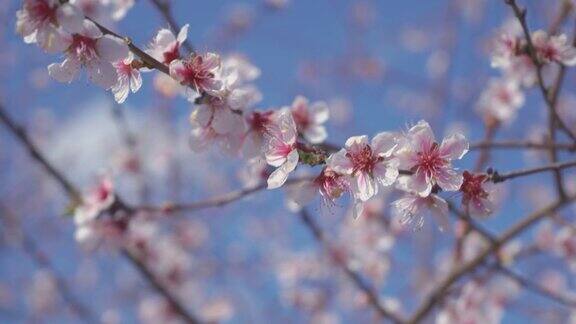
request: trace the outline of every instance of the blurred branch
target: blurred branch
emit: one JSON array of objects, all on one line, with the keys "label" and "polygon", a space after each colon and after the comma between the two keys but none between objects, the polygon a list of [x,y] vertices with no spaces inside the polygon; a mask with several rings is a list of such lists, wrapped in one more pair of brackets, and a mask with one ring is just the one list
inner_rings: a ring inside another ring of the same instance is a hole
[{"label": "blurred branch", "polygon": [[[504,275],[508,277],[525,289],[552,300],[566,306],[576,308],[576,300],[557,294],[542,287],[538,284],[529,279],[526,278],[507,267],[498,261],[493,267]],[[473,221],[471,217],[460,210],[450,202],[448,204],[449,209],[457,218],[466,223],[468,227],[479,234],[491,244],[497,244],[498,242],[497,238],[480,225]]]},{"label": "blurred branch", "polygon": [[[244,198],[260,191],[267,189],[267,183],[262,183],[254,187],[237,190],[205,200],[191,203],[184,203],[178,204],[170,203],[166,203],[161,206],[145,205],[134,207],[138,211],[158,213],[156,212],[169,213],[185,211],[194,211],[216,207],[221,207]],[[314,177],[305,177],[288,179],[285,184],[286,185],[296,184],[301,182],[314,180]]]},{"label": "blurred branch", "polygon": [[532,213],[511,227],[506,231],[491,244],[480,252],[477,257],[453,270],[432,290],[428,297],[424,299],[422,303],[414,313],[408,323],[420,323],[439,301],[443,298],[446,291],[458,280],[475,269],[480,265],[491,255],[496,252],[499,248],[531,226],[546,216],[559,210],[575,200],[576,196],[571,196],[564,200],[560,200],[542,209]]},{"label": "blurred branch", "polygon": [[[536,49],[531,38],[530,32],[526,20],[526,9],[518,6],[515,0],[503,0],[507,5],[511,7],[522,28],[527,44],[528,53],[535,67],[538,84],[548,108],[549,113],[548,130],[549,139],[552,144],[556,141],[556,137],[555,130],[557,126],[561,129],[576,143],[576,137],[561,119],[556,110],[556,104],[565,73],[565,69],[562,65],[552,89],[549,89],[545,84],[542,70],[543,66],[538,58]],[[557,188],[558,194],[561,199],[566,199],[566,194],[563,183],[562,175],[560,170],[555,170],[554,175]],[[556,149],[552,147],[549,152],[551,161],[554,163],[558,161],[558,154]]]},{"label": "blurred branch", "polygon": [[[382,301],[380,301],[378,295],[362,278],[361,274],[354,270],[343,260],[336,260],[336,264],[341,268],[353,284],[364,293],[375,310],[384,318],[389,320],[394,323],[404,323],[404,321],[395,314],[386,308]],[[313,236],[326,250],[331,251],[331,246],[329,242],[325,237],[319,225],[305,209],[302,209],[299,213],[300,218],[311,232]]]},{"label": "blurred branch", "polygon": [[540,150],[548,150],[553,147],[557,150],[576,151],[576,144],[562,143],[541,143],[529,141],[482,141],[480,142],[472,143],[470,146],[470,150],[487,149],[517,149]]},{"label": "blurred branch", "polygon": [[83,321],[87,323],[100,323],[95,314],[88,307],[75,297],[67,283],[59,276],[52,263],[45,253],[40,250],[34,241],[21,229],[11,228],[16,226],[16,219],[21,219],[13,214],[11,210],[6,207],[7,206],[0,201],[0,219],[7,227],[6,231],[15,234],[18,230],[19,242],[23,251],[33,262],[37,267],[48,272],[53,279],[56,288],[64,301],[77,316]]},{"label": "blurred branch", "polygon": [[[42,165],[53,178],[58,182],[71,198],[78,202],[82,199],[78,191],[65,176],[61,173],[42,155],[38,149],[29,138],[24,128],[20,126],[10,118],[2,105],[0,105],[0,119],[7,127],[20,141],[28,150],[35,161]],[[172,293],[160,283],[142,261],[137,258],[134,254],[124,248],[122,252],[127,258],[139,271],[143,276],[169,303],[173,308],[176,313],[189,323],[199,323],[200,321],[183,306]],[[123,202],[120,197],[116,197],[117,202],[114,205],[114,207],[125,212],[130,215],[134,214],[134,210]]]},{"label": "blurred branch", "polygon": [[[154,5],[164,18],[169,25],[174,34],[177,35],[181,28],[175,19],[173,15],[171,10],[171,6],[169,0],[149,0]],[[183,44],[184,46],[190,54],[196,54],[194,48],[187,38]]]},{"label": "blurred branch", "polygon": [[554,171],[556,172],[568,168],[576,166],[576,160],[564,162],[559,163],[555,163],[548,165],[540,167],[525,169],[511,172],[503,174],[499,174],[496,172],[491,175],[491,179],[494,183],[498,183],[515,178],[521,177],[543,172],[550,171]]}]

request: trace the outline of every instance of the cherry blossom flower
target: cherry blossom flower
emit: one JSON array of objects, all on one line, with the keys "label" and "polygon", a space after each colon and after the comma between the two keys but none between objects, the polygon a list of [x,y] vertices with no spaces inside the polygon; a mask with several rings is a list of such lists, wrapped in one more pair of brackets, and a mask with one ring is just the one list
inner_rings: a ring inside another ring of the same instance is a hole
[{"label": "cherry blossom flower", "polygon": [[283,185],[287,179],[289,173],[293,171],[296,167],[299,159],[299,155],[296,146],[297,132],[295,123],[289,110],[283,109],[275,116],[274,121],[267,134],[267,140],[265,152],[266,161],[270,165],[276,168],[268,178],[268,189],[272,189],[277,188]]},{"label": "cherry blossom flower", "polygon": [[79,243],[90,246],[94,244],[100,237],[98,228],[97,219],[101,214],[109,209],[115,201],[114,186],[110,178],[104,176],[100,182],[89,194],[84,197],[81,205],[76,208],[74,215],[74,220],[76,227],[75,238]]},{"label": "cherry blossom flower", "polygon": [[116,83],[111,89],[114,95],[115,100],[119,103],[123,103],[127,99],[129,92],[135,93],[139,90],[142,85],[142,79],[140,73],[138,69],[133,67],[132,63],[134,59],[133,53],[129,53],[129,56],[125,59],[112,63],[116,69],[116,71],[118,78]]},{"label": "cherry blossom flower", "polygon": [[215,97],[208,97],[205,103],[199,105],[197,109],[192,112],[190,119],[194,127],[206,127],[210,126],[216,134],[224,135],[229,134],[238,134],[239,136],[244,132],[245,128],[244,120],[240,114],[236,113],[229,108],[221,98]]},{"label": "cherry blossom flower", "polygon": [[476,110],[486,117],[494,118],[501,123],[509,123],[516,115],[518,110],[523,106],[525,99],[523,92],[521,91],[518,83],[513,80],[507,79],[491,79],[486,90],[481,94]]},{"label": "cherry blossom flower", "polygon": [[171,62],[169,67],[171,76],[183,85],[191,87],[196,93],[188,93],[188,99],[192,101],[200,94],[206,92],[209,94],[217,96],[219,91],[222,89],[222,81],[217,79],[216,76],[218,74],[221,64],[219,56],[213,53],[207,53],[203,55],[193,54],[188,58],[183,60],[179,59],[174,60]]},{"label": "cherry blossom flower", "polygon": [[377,194],[379,185],[386,186],[390,186],[396,179],[398,175],[398,161],[393,157],[393,153],[397,146],[396,135],[392,133],[383,132],[376,135],[369,144],[367,136],[357,136],[349,138],[346,142],[344,148],[329,157],[327,163],[330,168],[334,171],[351,177],[351,189],[355,199],[355,216],[360,215],[362,210],[362,204]]},{"label": "cherry blossom flower", "polygon": [[169,65],[173,61],[181,58],[180,49],[187,37],[189,26],[187,23],[180,30],[176,38],[170,29],[160,29],[147,50],[146,51],[150,56],[163,63]]},{"label": "cherry blossom flower", "polygon": [[81,67],[85,68],[91,81],[100,86],[106,89],[111,88],[117,81],[117,73],[112,63],[125,58],[128,56],[128,46],[120,39],[110,35],[103,35],[102,33],[94,23],[88,20],[84,20],[82,29],[77,33],[66,38],[67,46],[66,53],[66,59],[61,63],[53,63],[48,66],[49,75],[61,82],[70,82],[75,79]]},{"label": "cherry blossom flower", "polygon": [[299,133],[302,134],[307,141],[313,144],[321,143],[326,139],[327,135],[326,129],[322,124],[329,119],[329,113],[328,106],[323,102],[316,102],[311,105],[309,105],[308,99],[302,96],[297,96],[294,100],[290,108]]},{"label": "cherry blossom flower", "polygon": [[494,203],[496,187],[493,183],[488,180],[488,176],[485,174],[474,174],[464,171],[463,176],[463,182],[460,190],[463,194],[462,199],[462,204],[469,213],[473,215],[486,216],[494,212],[495,208],[495,201]]},{"label": "cherry blossom flower", "polygon": [[288,191],[289,203],[295,205],[294,210],[298,210],[312,202],[319,192],[322,197],[324,202],[328,204],[334,204],[335,200],[341,197],[343,193],[349,191],[349,184],[348,180],[345,176],[334,171],[327,167],[325,167],[319,175],[311,181],[303,181],[300,183],[290,186]]},{"label": "cherry blossom flower", "polygon": [[222,89],[219,91],[218,96],[228,108],[237,112],[243,111],[261,101],[262,95],[255,85],[248,83],[259,77],[260,73],[259,69],[251,64],[245,59],[232,55],[224,59],[222,63],[222,68],[216,78],[222,81]]},{"label": "cherry blossom flower", "polygon": [[532,41],[537,53],[539,60],[543,63],[557,62],[566,65],[571,66],[576,65],[576,48],[569,44],[566,34],[563,34],[556,36],[549,36],[544,30],[539,30],[532,33]]},{"label": "cherry blossom flower", "polygon": [[430,194],[424,197],[415,192],[407,192],[403,197],[395,201],[391,204],[393,217],[398,220],[401,225],[412,225],[414,229],[418,230],[423,226],[425,217],[428,215],[434,217],[441,231],[446,231],[449,227],[448,217],[449,213],[447,202],[440,197],[434,194]]},{"label": "cherry blossom flower", "polygon": [[[22,9],[16,12],[17,19],[16,26],[17,33],[23,36],[25,44],[36,43],[47,52],[57,52],[65,50],[68,44],[65,40],[67,35],[66,31],[73,32],[79,29],[82,24],[83,17],[79,11],[73,6],[69,4],[61,4],[56,0],[24,0]],[[61,25],[64,29],[57,28]]]},{"label": "cherry blossom flower", "polygon": [[469,144],[463,135],[459,134],[452,135],[444,139],[440,145],[436,141],[433,132],[428,123],[421,120],[418,124],[412,127],[401,141],[398,149],[396,155],[399,159],[401,169],[409,170],[415,174],[405,178],[408,189],[415,192],[424,197],[428,196],[431,192],[434,185],[438,185],[442,189],[446,191],[457,191],[460,187],[463,181],[462,177],[451,165],[452,160],[459,159],[467,153]]},{"label": "cherry blossom flower", "polygon": [[247,132],[243,135],[242,152],[245,158],[254,158],[259,157],[263,154],[265,137],[271,127],[272,127],[275,113],[272,109],[267,111],[254,111],[246,115],[246,120],[248,127]]}]

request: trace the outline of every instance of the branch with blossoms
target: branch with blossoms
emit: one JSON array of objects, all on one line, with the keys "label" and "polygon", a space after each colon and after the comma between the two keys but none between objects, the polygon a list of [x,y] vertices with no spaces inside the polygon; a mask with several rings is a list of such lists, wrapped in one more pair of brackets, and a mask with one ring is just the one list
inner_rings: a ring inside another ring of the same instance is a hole
[{"label": "branch with blossoms", "polygon": [[[542,30],[533,32],[528,28],[525,9],[520,8],[514,0],[503,0],[514,12],[519,28],[505,29],[493,48],[491,65],[502,74],[489,81],[476,106],[487,125],[484,141],[471,144],[463,134],[455,131],[440,139],[426,120],[420,120],[405,131],[389,130],[370,135],[350,136],[342,147],[327,142],[328,133],[325,125],[332,113],[327,103],[298,96],[278,109],[256,110],[263,96],[254,83],[261,71],[242,56],[198,53],[187,40],[189,25],[179,28],[170,11],[169,2],[151,0],[173,30],[161,29],[146,48],[137,47],[130,39],[105,27],[98,18],[87,14],[76,1],[26,0],[17,14],[17,30],[27,44],[35,44],[48,53],[59,53],[65,56],[63,62],[48,65],[48,74],[57,81],[71,83],[84,70],[92,83],[112,92],[117,103],[125,103],[130,93],[137,93],[143,85],[142,73],[157,71],[156,80],[191,103],[189,144],[195,154],[216,149],[250,166],[250,177],[257,180],[255,185],[198,202],[132,205],[121,199],[111,178],[105,176],[91,194],[84,195],[41,154],[21,128],[0,108],[0,119],[28,149],[30,153],[65,190],[74,204],[75,237],[80,244],[94,246],[121,240],[121,251],[171,306],[175,313],[189,322],[200,322],[166,285],[170,278],[159,278],[145,261],[152,248],[132,229],[139,217],[155,213],[191,212],[207,208],[224,206],[261,190],[285,188],[290,206],[301,211],[299,215],[318,241],[330,249],[327,238],[305,209],[318,196],[325,205],[332,206],[345,196],[350,196],[353,218],[359,218],[366,213],[366,208],[385,191],[399,197],[390,204],[391,217],[403,226],[420,230],[431,215],[443,232],[450,232],[449,212],[456,209],[448,200],[450,194],[459,194],[464,214],[458,217],[470,228],[456,245],[464,244],[471,232],[478,232],[489,244],[473,258],[455,264],[422,301],[407,322],[419,323],[446,297],[453,285],[498,254],[501,248],[534,224],[572,203],[576,199],[565,187],[562,171],[576,166],[576,160],[561,161],[559,151],[575,152],[576,136],[572,126],[565,122],[558,109],[559,96],[567,68],[576,65],[576,49],[565,34],[556,35],[571,8],[563,6],[549,33]],[[500,236],[494,236],[477,225],[476,221],[497,212],[502,182],[545,172],[553,173],[558,196],[552,204],[521,219]],[[496,141],[497,128],[512,122],[525,102],[525,92],[533,88],[539,90],[549,110],[546,141]],[[543,166],[502,173],[494,166],[480,172],[488,164],[490,149],[548,150],[550,163]],[[384,308],[377,292],[363,281],[359,272],[339,262],[348,277],[367,297],[373,308],[383,317],[397,323],[405,322],[399,315]],[[543,289],[505,267],[496,259],[496,269],[527,288],[546,295]],[[481,150],[476,170],[460,170],[455,164],[464,159],[471,149]],[[559,69],[550,88],[546,84],[546,72]],[[563,143],[557,140],[557,131],[562,131],[572,142]],[[302,177],[290,176],[303,169],[312,174]],[[552,300],[563,301],[559,296],[547,294]],[[183,46],[189,53],[181,54]]]}]

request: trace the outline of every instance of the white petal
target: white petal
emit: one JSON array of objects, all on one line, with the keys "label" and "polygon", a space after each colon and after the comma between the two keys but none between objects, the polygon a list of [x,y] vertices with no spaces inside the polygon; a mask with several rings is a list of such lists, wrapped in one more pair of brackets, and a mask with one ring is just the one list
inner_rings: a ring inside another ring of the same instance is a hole
[{"label": "white petal", "polygon": [[188,32],[189,26],[189,24],[185,24],[181,29],[179,32],[176,40],[181,44],[186,40]]},{"label": "white petal", "polygon": [[94,83],[106,89],[110,89],[117,81],[117,74],[115,69],[110,62],[99,61],[98,62],[94,62],[86,67],[89,79]]},{"label": "white petal", "polygon": [[326,103],[324,102],[315,102],[310,108],[310,113],[312,121],[317,124],[321,124],[325,122],[329,119],[329,109]]},{"label": "white petal", "polygon": [[133,93],[137,92],[141,87],[142,85],[142,78],[140,73],[138,70],[134,70],[131,72],[130,79],[130,88]]},{"label": "white petal", "polygon": [[102,33],[98,27],[91,21],[87,19],[84,19],[82,23],[83,24],[83,28],[82,29],[79,33],[80,34],[87,37],[96,39],[102,37]]},{"label": "white petal", "polygon": [[73,59],[67,58],[61,63],[53,63],[48,66],[48,71],[50,76],[58,81],[63,82],[70,83],[77,75],[80,68],[80,63]]},{"label": "white petal", "polygon": [[82,30],[83,26],[84,16],[82,12],[75,6],[68,4],[63,4],[58,7],[56,14],[58,23],[62,26],[62,28],[70,33],[78,33]]},{"label": "white petal", "polygon": [[387,157],[391,155],[394,150],[397,146],[397,135],[393,133],[389,132],[382,132],[373,137],[371,142],[371,146],[374,153],[378,155]]},{"label": "white petal", "polygon": [[461,174],[452,169],[447,168],[447,169],[440,170],[439,174],[436,177],[436,181],[439,186],[445,191],[458,191],[463,183],[463,178]]},{"label": "white petal", "polygon": [[288,175],[288,173],[284,168],[280,167],[274,171],[272,172],[267,181],[268,189],[275,189],[280,187],[286,182]]},{"label": "white petal", "polygon": [[304,136],[306,140],[312,144],[316,144],[321,143],[326,139],[328,135],[325,127],[323,126],[315,125],[311,125],[304,130],[303,135]]},{"label": "white petal", "polygon": [[106,35],[96,41],[96,49],[100,57],[104,60],[110,62],[114,62],[125,59],[129,53],[129,49],[127,45],[120,39],[111,35]]},{"label": "white petal", "polygon": [[362,201],[366,201],[373,197],[378,191],[378,185],[371,176],[361,171],[354,179],[353,183],[355,187],[353,191],[354,191],[354,196]]},{"label": "white petal", "polygon": [[450,136],[444,139],[440,147],[440,154],[445,157],[449,159],[460,159],[468,152],[469,148],[469,143],[463,135],[457,133]]},{"label": "white petal", "polygon": [[333,170],[338,173],[343,174],[351,174],[353,170],[353,165],[349,158],[346,156],[347,152],[345,149],[341,149],[341,150],[333,154],[329,157],[327,161],[327,165]]}]

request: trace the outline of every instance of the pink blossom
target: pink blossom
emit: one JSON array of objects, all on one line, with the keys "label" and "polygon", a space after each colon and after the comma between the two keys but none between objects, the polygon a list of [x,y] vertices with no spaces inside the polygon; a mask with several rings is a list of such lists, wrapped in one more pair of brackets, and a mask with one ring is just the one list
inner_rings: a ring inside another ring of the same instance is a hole
[{"label": "pink blossom", "polygon": [[522,106],[525,100],[523,92],[521,91],[518,83],[509,79],[490,79],[487,89],[481,94],[477,107],[477,110],[486,117],[493,118],[502,123],[508,123],[516,116],[517,112]]},{"label": "pink blossom", "polygon": [[424,197],[414,192],[407,192],[403,197],[395,201],[391,204],[392,210],[392,215],[403,225],[411,224],[415,229],[419,229],[423,226],[425,217],[429,214],[433,216],[438,224],[440,230],[445,232],[449,227],[448,217],[449,213],[447,202],[440,197],[434,194],[430,194]]},{"label": "pink blossom", "polygon": [[67,48],[65,53],[66,59],[61,63],[53,63],[48,66],[49,75],[61,82],[70,82],[75,79],[81,67],[85,67],[91,81],[100,86],[106,89],[111,88],[117,81],[117,73],[112,63],[125,58],[128,56],[128,48],[122,40],[116,37],[109,35],[103,35],[102,33],[94,23],[88,20],[84,20],[82,30],[66,38]]},{"label": "pink blossom", "polygon": [[532,33],[532,41],[537,53],[539,60],[543,63],[555,62],[570,66],[576,65],[576,49],[570,44],[568,42],[567,36],[563,34],[556,36],[549,36],[544,30],[539,30]]},{"label": "pink blossom", "polygon": [[469,213],[473,215],[486,216],[494,212],[495,209],[494,196],[496,188],[494,184],[488,180],[488,176],[484,174],[479,174],[475,175],[468,172],[469,171],[464,171],[463,176],[463,182],[460,190],[463,194],[462,199],[462,204]]},{"label": "pink blossom", "polygon": [[224,105],[237,112],[246,110],[248,108],[252,107],[262,99],[262,95],[256,86],[249,83],[259,77],[261,71],[246,60],[240,57],[234,55],[225,58],[222,63],[222,67],[216,78],[222,81],[222,88],[217,95],[222,101]]},{"label": "pink blossom", "polygon": [[268,178],[268,189],[272,189],[277,188],[283,185],[287,179],[288,175],[296,168],[299,158],[298,151],[296,147],[297,132],[295,123],[289,110],[284,109],[276,114],[273,124],[269,129],[266,137],[267,141],[266,145],[265,154],[266,160],[268,164],[276,168]]},{"label": "pink blossom", "polygon": [[379,185],[386,186],[390,186],[396,179],[398,175],[398,161],[393,157],[393,153],[397,146],[396,137],[393,133],[383,132],[376,135],[369,144],[367,136],[358,136],[352,137],[347,140],[343,149],[329,157],[327,164],[334,171],[351,177],[351,189],[355,199],[355,212],[357,216],[361,213],[362,207],[362,203],[368,200],[378,193],[378,189]]},{"label": "pink blossom", "polygon": [[345,176],[334,171],[327,167],[326,166],[318,176],[311,181],[303,181],[290,187],[288,194],[290,202],[295,204],[298,208],[305,206],[314,200],[318,193],[320,193],[325,203],[333,205],[335,200],[341,197],[344,192],[349,191],[349,185],[348,180]]},{"label": "pink blossom", "polygon": [[254,111],[246,116],[248,128],[243,137],[242,150],[245,158],[252,158],[261,156],[264,148],[264,139],[270,128],[272,127],[275,113],[272,109],[267,111]]},{"label": "pink blossom", "polygon": [[183,60],[179,59],[173,60],[170,64],[170,74],[172,77],[183,85],[191,87],[197,94],[188,93],[189,100],[194,100],[196,95],[206,92],[212,95],[217,95],[222,88],[222,81],[217,79],[216,76],[218,73],[221,66],[219,55],[212,53],[207,53],[203,55],[193,54],[188,58]]},{"label": "pink blossom", "polygon": [[296,123],[299,134],[302,134],[307,141],[313,144],[321,143],[326,139],[327,135],[326,129],[322,124],[328,120],[329,114],[328,106],[323,102],[316,102],[310,105],[308,99],[302,96],[297,96],[294,100],[291,107],[292,115]]},{"label": "pink blossom", "polygon": [[[61,6],[57,0],[24,0],[22,9],[17,12],[16,31],[23,37],[25,43],[37,43],[40,47],[49,52],[58,52],[66,49],[67,43],[64,38],[67,36],[67,32],[76,32],[82,24],[82,15],[75,7],[69,4],[62,4]],[[59,28],[61,25],[63,29]]]},{"label": "pink blossom", "polygon": [[231,110],[221,98],[213,97],[208,97],[206,102],[198,106],[194,112],[191,115],[190,119],[194,127],[206,127],[210,126],[214,131],[216,133],[221,135],[232,134],[236,134],[240,135],[245,129],[244,120],[241,115]]},{"label": "pink blossom", "polygon": [[176,38],[170,29],[163,29],[159,30],[146,52],[155,59],[167,65],[173,61],[181,58],[180,49],[187,37],[189,27],[188,23],[181,28]]},{"label": "pink blossom", "polygon": [[460,187],[463,181],[462,177],[451,165],[452,160],[461,158],[468,150],[468,143],[464,136],[460,134],[455,134],[444,139],[440,145],[436,141],[433,132],[428,123],[424,121],[420,121],[417,125],[413,126],[402,140],[396,155],[399,159],[400,163],[400,168],[413,172],[413,175],[406,177],[406,184],[409,190],[413,191],[424,197],[430,194],[434,185],[438,185],[442,189],[446,191],[457,191]]},{"label": "pink blossom", "polygon": [[99,238],[97,219],[101,214],[105,212],[111,207],[115,200],[114,187],[110,178],[104,177],[97,186],[90,191],[89,194],[84,197],[81,205],[76,208],[74,215],[74,219],[76,226],[75,238],[79,243],[90,245],[94,244]]},{"label": "pink blossom", "polygon": [[133,53],[129,53],[129,55],[127,58],[113,63],[114,67],[115,67],[118,78],[116,83],[111,89],[114,95],[115,100],[119,103],[123,103],[127,98],[130,91],[134,93],[138,91],[142,85],[142,79],[140,73],[138,69],[133,67],[132,63],[134,59]]}]

